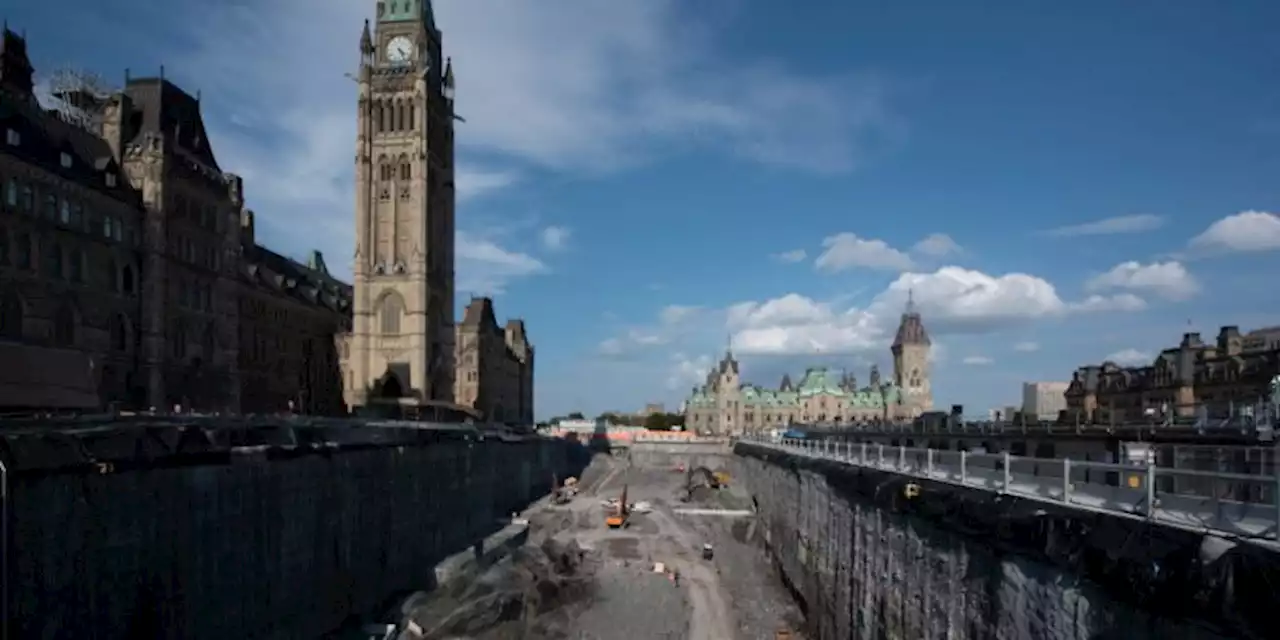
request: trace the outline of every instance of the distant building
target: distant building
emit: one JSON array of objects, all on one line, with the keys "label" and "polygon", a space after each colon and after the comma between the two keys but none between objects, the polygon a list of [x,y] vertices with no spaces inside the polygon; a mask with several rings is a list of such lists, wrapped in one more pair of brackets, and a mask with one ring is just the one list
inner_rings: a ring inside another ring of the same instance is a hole
[{"label": "distant building", "polygon": [[[1053,381],[1049,382],[1027,382],[1023,384],[1021,413],[1024,419],[1033,420],[1057,420],[1061,412],[1067,408],[1065,394],[1071,383],[1067,382]],[[1013,415],[1008,415],[1005,419],[1012,419]]]},{"label": "distant building", "polygon": [[665,406],[661,403],[647,403],[644,408],[639,414],[639,418],[644,418],[654,414],[661,414],[665,413]]},{"label": "distant building", "polygon": [[533,425],[534,346],[528,340],[523,320],[513,318],[503,327],[498,326],[490,297],[472,298],[465,310],[462,321],[456,328],[454,360],[457,364],[454,395],[456,403],[478,410],[488,421]]},{"label": "distant building", "polygon": [[708,373],[706,383],[694,389],[685,403],[685,429],[702,433],[735,434],[763,432],[792,424],[821,423],[840,425],[872,420],[894,420],[914,417],[933,409],[929,370],[930,339],[913,304],[909,302],[892,345],[894,372],[892,380],[882,381],[877,367],[871,367],[869,385],[860,388],[854,376],[840,369],[813,367],[806,370],[799,384],[793,385],[789,376],[785,376],[775,390],[741,382],[738,363],[729,350],[714,370]]},{"label": "distant building", "polygon": [[1072,417],[1085,420],[1118,421],[1137,419],[1152,411],[1192,417],[1201,407],[1213,414],[1223,413],[1235,406],[1252,405],[1268,395],[1270,381],[1280,373],[1280,326],[1267,327],[1242,334],[1237,326],[1223,326],[1213,344],[1203,343],[1199,333],[1187,332],[1178,346],[1165,349],[1148,366],[1122,367],[1112,362],[1081,367],[1075,372],[1066,393],[1067,408]]}]

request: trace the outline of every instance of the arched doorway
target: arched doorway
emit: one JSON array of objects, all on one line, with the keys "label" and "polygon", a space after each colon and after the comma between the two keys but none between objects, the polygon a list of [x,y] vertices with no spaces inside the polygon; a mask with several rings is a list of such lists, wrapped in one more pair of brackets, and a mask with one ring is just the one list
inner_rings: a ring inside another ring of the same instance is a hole
[{"label": "arched doorway", "polygon": [[389,371],[382,377],[377,387],[376,392],[377,397],[388,399],[398,399],[403,397],[404,393],[403,387],[398,377],[393,373]]}]

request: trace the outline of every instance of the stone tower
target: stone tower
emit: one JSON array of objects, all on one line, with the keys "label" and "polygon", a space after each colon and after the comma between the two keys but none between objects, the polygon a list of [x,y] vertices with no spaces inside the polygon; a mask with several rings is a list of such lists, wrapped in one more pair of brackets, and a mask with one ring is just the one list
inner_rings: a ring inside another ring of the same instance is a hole
[{"label": "stone tower", "polygon": [[372,397],[452,402],[454,369],[454,269],[455,223],[453,74],[450,61],[442,59],[441,32],[436,28],[430,0],[390,0],[378,2],[372,31],[367,20],[360,38],[360,67],[358,77],[358,123],[355,160],[356,182],[353,327],[349,358],[348,405],[362,405]]},{"label": "stone tower", "polygon": [[904,404],[908,406],[912,415],[918,415],[923,412],[932,410],[933,403],[930,382],[929,365],[931,341],[925,329],[920,315],[914,305],[913,294],[909,293],[909,299],[891,348],[894,368],[894,383],[902,390]]}]

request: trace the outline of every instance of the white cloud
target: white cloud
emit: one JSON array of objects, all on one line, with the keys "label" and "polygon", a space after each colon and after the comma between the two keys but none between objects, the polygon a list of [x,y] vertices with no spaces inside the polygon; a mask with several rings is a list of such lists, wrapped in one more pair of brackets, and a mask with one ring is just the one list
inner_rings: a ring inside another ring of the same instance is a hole
[{"label": "white cloud", "polygon": [[1134,312],[1143,310],[1148,307],[1146,301],[1134,294],[1126,293],[1111,295],[1091,295],[1084,299],[1070,304],[1069,310],[1082,313],[1099,312]]},{"label": "white cloud", "polygon": [[1144,265],[1133,260],[1117,265],[1107,272],[1090,279],[1085,285],[1087,291],[1127,290],[1153,294],[1169,300],[1182,301],[1195,296],[1200,291],[1200,285],[1181,263],[1174,261],[1154,263]]},{"label": "white cloud", "polygon": [[994,360],[990,357],[978,355],[974,355],[966,357],[962,360],[963,364],[973,366],[984,366],[993,364]]},{"label": "white cloud", "polygon": [[601,355],[608,356],[619,356],[623,354],[625,350],[622,340],[618,338],[612,338],[602,341],[598,346],[598,350]]},{"label": "white cloud", "polygon": [[696,306],[676,305],[668,305],[660,311],[659,316],[661,323],[666,326],[672,326],[687,321],[695,316],[702,309]]},{"label": "white cloud", "polygon": [[1218,220],[1190,241],[1190,248],[1201,251],[1221,253],[1234,252],[1254,252],[1280,250],[1280,217],[1273,213],[1258,211],[1245,211]]},{"label": "white cloud", "polygon": [[542,230],[541,235],[541,241],[543,246],[550,251],[561,251],[566,247],[571,237],[571,232],[568,228],[560,226],[549,226]]},{"label": "white cloud", "polygon": [[934,233],[922,239],[913,246],[912,251],[919,254],[935,258],[940,258],[962,253],[962,249],[950,236],[940,233]]},{"label": "white cloud", "polygon": [[1014,345],[1014,350],[1018,352],[1029,353],[1038,351],[1040,349],[1040,345],[1035,342],[1028,341],[1024,342],[1020,342]]},{"label": "white cloud", "polygon": [[803,249],[797,249],[778,253],[771,256],[776,260],[785,263],[796,263],[804,261],[807,257],[807,251]]},{"label": "white cloud", "polygon": [[851,232],[844,232],[825,238],[822,243],[825,251],[815,260],[815,267],[821,271],[833,273],[860,267],[873,269],[905,271],[912,268],[913,262],[907,254],[892,247],[882,240],[862,238]]},{"label": "white cloud", "polygon": [[489,170],[473,165],[461,164],[455,170],[455,179],[457,191],[457,198],[461,201],[469,200],[488,193],[498,191],[511,186],[517,182],[520,175],[513,171],[499,171]]},{"label": "white cloud", "polygon": [[672,365],[667,377],[666,383],[669,390],[683,390],[703,382],[713,363],[711,357],[706,355],[691,358],[682,353],[677,353],[672,356]]},{"label": "white cloud", "polygon": [[539,260],[527,254],[505,249],[491,239],[458,231],[456,250],[458,276],[456,287],[459,292],[469,292],[475,294],[501,294],[512,280],[546,272],[546,266]]},{"label": "white cloud", "polygon": [[1154,361],[1154,357],[1150,354],[1132,348],[1128,348],[1108,355],[1104,360],[1112,362],[1122,366],[1144,366],[1149,365]]},{"label": "white cloud", "polygon": [[727,310],[727,322],[732,332],[735,349],[744,353],[779,354],[841,354],[883,349],[891,339],[910,290],[930,330],[986,331],[997,327],[1078,313],[1136,310],[1142,308],[1142,300],[1131,294],[1108,296],[1096,295],[1081,301],[1064,301],[1051,283],[1032,275],[1017,273],[996,276],[952,266],[929,273],[903,273],[865,307],[842,308],[795,293],[770,300],[738,303]]},{"label": "white cloud", "polygon": [[597,349],[600,355],[611,357],[630,355],[654,347],[669,344],[678,336],[690,328],[694,321],[703,311],[702,307],[681,305],[668,305],[659,311],[657,324],[652,326],[627,328],[620,336],[607,339],[601,342]]},{"label": "white cloud", "polygon": [[1151,214],[1137,214],[1114,217],[1082,224],[1059,227],[1041,232],[1041,235],[1056,237],[1069,237],[1103,235],[1126,234],[1150,231],[1161,227],[1164,223],[1164,217]]}]

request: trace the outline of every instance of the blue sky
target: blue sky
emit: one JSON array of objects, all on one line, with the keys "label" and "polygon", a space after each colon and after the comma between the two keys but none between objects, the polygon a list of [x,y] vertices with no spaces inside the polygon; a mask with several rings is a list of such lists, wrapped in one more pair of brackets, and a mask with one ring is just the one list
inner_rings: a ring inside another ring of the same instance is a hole
[{"label": "blue sky", "polygon": [[[1016,400],[1023,380],[1067,379],[1074,367],[1108,358],[1140,363],[1191,327],[1207,335],[1229,322],[1247,329],[1276,323],[1280,297],[1274,278],[1280,259],[1280,205],[1280,39],[1280,4],[1265,1],[879,2],[436,0],[438,19],[458,73],[459,143],[459,290],[494,294],[500,316],[524,316],[538,348],[537,397],[539,417],[570,411],[633,410],[652,400],[675,405],[732,337],[747,379],[769,384],[811,362],[851,367],[864,381],[869,363],[889,364],[887,344],[910,289],[937,344],[933,388],[938,404],[963,403],[972,414]],[[100,73],[111,83],[165,66],[167,75],[191,91],[201,90],[214,148],[224,169],[242,174],[265,242],[294,256],[319,247],[344,274],[351,255],[354,86],[342,74],[355,70],[360,25],[374,1],[240,0],[216,3],[77,0],[6,8],[9,25],[27,31],[38,72],[69,64]]]}]

